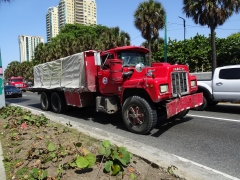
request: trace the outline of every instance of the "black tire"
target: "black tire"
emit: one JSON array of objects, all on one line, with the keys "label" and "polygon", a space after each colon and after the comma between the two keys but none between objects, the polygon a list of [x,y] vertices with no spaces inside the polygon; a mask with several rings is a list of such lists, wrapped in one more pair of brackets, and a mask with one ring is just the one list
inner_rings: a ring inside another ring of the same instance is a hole
[{"label": "black tire", "polygon": [[220,102],[216,101],[210,101],[212,102],[208,102],[208,106],[214,106],[218,104]]},{"label": "black tire", "polygon": [[138,96],[133,96],[128,98],[127,98],[124,103],[122,109],[122,114],[123,120],[126,126],[131,132],[139,134],[146,134],[152,130],[156,125],[157,121],[157,112],[155,108],[152,104],[150,104],[144,99]]},{"label": "black tire", "polygon": [[202,111],[206,108],[208,104],[207,100],[203,95],[203,104],[195,108],[194,109],[198,111]]},{"label": "black tire", "polygon": [[42,92],[40,97],[41,109],[45,111],[49,111],[51,108],[51,101],[50,94],[46,92]]},{"label": "black tire", "polygon": [[176,115],[178,119],[179,118],[182,119],[184,117],[188,114],[189,110],[187,109],[188,110],[184,110]]},{"label": "black tire", "polygon": [[54,92],[53,94],[52,92],[51,99],[51,103],[52,111],[56,113],[64,113],[67,109],[66,101],[65,100],[64,96],[60,93]]}]

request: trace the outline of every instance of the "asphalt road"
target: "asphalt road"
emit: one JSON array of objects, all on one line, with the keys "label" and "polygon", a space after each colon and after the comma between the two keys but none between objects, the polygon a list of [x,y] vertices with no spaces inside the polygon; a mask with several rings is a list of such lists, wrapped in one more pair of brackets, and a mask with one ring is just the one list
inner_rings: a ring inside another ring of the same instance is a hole
[{"label": "asphalt road", "polygon": [[[155,129],[153,129],[151,133],[147,135],[137,135],[128,131],[122,122],[120,114],[112,115],[108,115],[101,113],[97,113],[94,108],[80,109],[74,109],[61,116],[73,120],[71,121],[81,122],[94,127],[102,129],[103,131],[107,131],[145,144],[189,160],[216,170],[229,175],[240,179],[240,117],[240,105],[220,104],[214,107],[208,108],[204,111],[190,111],[188,115],[182,120],[171,122],[160,120]],[[34,109],[41,110],[39,102],[40,97],[37,93],[25,92],[22,98],[14,98],[6,99],[7,102],[14,103],[24,106],[27,106]]]}]

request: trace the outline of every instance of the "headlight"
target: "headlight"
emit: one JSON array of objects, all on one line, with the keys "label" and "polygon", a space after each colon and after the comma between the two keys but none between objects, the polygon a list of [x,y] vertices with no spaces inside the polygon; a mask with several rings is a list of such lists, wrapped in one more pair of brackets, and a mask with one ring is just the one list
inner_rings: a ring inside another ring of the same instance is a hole
[{"label": "headlight", "polygon": [[196,86],[196,82],[197,81],[193,80],[191,82],[191,87],[192,87]]},{"label": "headlight", "polygon": [[168,92],[168,85],[164,84],[166,85],[160,85],[160,91],[161,93],[165,93]]}]

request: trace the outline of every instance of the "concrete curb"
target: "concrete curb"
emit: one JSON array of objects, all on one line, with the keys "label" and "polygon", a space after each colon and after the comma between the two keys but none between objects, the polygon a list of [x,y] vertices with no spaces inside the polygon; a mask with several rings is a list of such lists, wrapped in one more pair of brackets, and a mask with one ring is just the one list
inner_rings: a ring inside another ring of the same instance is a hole
[{"label": "concrete curb", "polygon": [[1,143],[0,141],[0,179],[2,180],[6,180],[6,176],[5,171],[3,160],[4,158],[3,157],[3,153]]},{"label": "concrete curb", "polygon": [[[123,146],[127,148],[132,153],[148,160],[162,167],[167,168],[172,165],[176,166],[179,169],[174,171],[175,174],[181,177],[192,180],[211,180],[215,179],[222,180],[240,180],[240,179],[233,177],[229,175],[210,168],[194,162],[188,160],[177,156],[146,145],[126,138],[121,137],[121,136],[104,131],[98,128],[94,128],[78,122],[74,122],[70,121],[74,128],[81,132],[99,140],[104,140],[108,139],[113,143],[119,146]],[[66,125],[70,120],[56,115],[21,106],[20,106],[30,111],[34,114],[38,115],[43,114],[52,121]],[[15,104],[9,104],[15,106],[19,106]]]}]

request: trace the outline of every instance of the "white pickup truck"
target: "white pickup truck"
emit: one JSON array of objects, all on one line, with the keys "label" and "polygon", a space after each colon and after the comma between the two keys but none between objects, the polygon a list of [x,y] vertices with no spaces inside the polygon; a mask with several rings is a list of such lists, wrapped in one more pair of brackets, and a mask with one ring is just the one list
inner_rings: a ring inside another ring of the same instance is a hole
[{"label": "white pickup truck", "polygon": [[202,105],[194,109],[199,110],[203,110],[208,106],[213,106],[217,104],[221,101],[222,102],[240,102],[240,65],[228,65],[230,66],[225,66],[216,68],[213,75],[213,79],[212,77],[212,73],[210,72],[190,73],[197,77],[198,88],[198,92],[202,92],[204,96],[204,101]]}]

